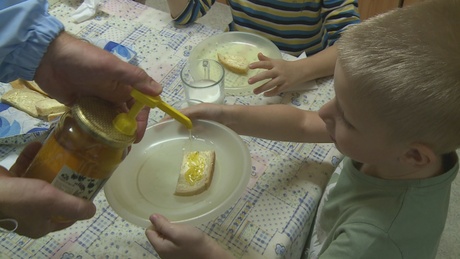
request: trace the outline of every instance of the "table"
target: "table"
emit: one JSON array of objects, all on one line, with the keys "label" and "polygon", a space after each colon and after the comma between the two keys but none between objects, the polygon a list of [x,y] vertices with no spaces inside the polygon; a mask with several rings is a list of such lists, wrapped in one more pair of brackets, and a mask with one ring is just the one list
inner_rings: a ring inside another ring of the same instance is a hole
[{"label": "table", "polygon": [[[220,243],[224,247],[232,252],[236,258],[299,258],[310,228],[316,207],[328,178],[340,162],[342,155],[330,144],[309,144],[271,141],[248,137],[242,137],[249,147],[252,159],[252,175],[245,192],[235,204],[222,215],[209,222],[198,227]],[[130,0],[104,0],[95,18],[77,25],[70,21],[70,15],[82,2],[74,0],[50,0],[50,12],[66,25],[66,30],[80,37],[96,37],[109,39],[132,47],[138,54],[133,63],[145,69],[152,77],[164,86],[162,98],[170,104],[183,98],[182,88],[180,84],[179,72],[193,47],[202,40],[212,35],[223,32],[198,24],[176,28],[168,13],[153,9]],[[105,199],[104,192],[100,192],[94,201],[98,209],[96,215],[90,220],[78,222],[68,229],[50,234],[42,238],[34,240],[14,234],[0,234],[0,258],[153,258],[158,256],[144,235],[144,230],[125,221],[114,212]],[[257,105],[271,103],[281,103],[315,111],[334,96],[331,77],[316,81],[318,88],[289,93],[271,99],[253,95],[239,96],[226,96],[226,104]],[[18,146],[3,144],[1,148],[2,159],[17,152]],[[161,111],[152,110],[149,120],[150,125],[159,121]],[[283,55],[287,60],[293,57]]]}]

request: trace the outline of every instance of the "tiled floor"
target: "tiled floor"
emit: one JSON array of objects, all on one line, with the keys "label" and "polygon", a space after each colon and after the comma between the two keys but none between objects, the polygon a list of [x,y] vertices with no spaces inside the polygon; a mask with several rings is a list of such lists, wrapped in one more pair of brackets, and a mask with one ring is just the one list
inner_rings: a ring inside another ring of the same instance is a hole
[{"label": "tiled floor", "polygon": [[[460,258],[460,180],[458,176],[452,187],[451,196],[451,203],[446,225],[444,232],[442,236],[440,245],[436,259],[456,259]],[[216,2],[206,16],[197,21],[203,24],[207,25],[211,27],[224,30],[231,20],[230,12],[228,6]],[[168,6],[166,0],[138,0],[138,2],[143,2],[147,5],[157,9],[169,12]]]}]

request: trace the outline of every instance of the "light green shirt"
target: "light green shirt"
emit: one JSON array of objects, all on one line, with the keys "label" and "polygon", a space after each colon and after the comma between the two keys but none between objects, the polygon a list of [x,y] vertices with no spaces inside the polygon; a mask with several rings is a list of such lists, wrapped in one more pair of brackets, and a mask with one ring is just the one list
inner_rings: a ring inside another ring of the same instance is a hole
[{"label": "light green shirt", "polygon": [[445,165],[447,171],[441,175],[427,179],[415,180],[385,180],[366,175],[357,170],[355,162],[345,157],[343,164],[343,169],[340,174],[334,173],[326,189],[319,207],[315,224],[307,253],[307,258],[320,258],[347,259],[370,258],[374,259],[383,258],[395,259],[400,258],[435,258],[440,239],[446,220],[449,203],[451,184],[457,174],[459,167],[457,154],[448,154]]}]

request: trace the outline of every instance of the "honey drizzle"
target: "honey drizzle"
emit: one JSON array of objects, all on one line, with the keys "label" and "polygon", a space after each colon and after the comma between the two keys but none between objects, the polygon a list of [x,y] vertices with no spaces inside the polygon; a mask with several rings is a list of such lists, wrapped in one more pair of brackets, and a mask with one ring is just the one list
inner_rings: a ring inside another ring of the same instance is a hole
[{"label": "honey drizzle", "polygon": [[194,151],[196,152],[191,152],[187,157],[187,162],[188,169],[185,174],[185,178],[187,182],[191,185],[193,185],[199,181],[204,178],[205,161],[198,151]]}]

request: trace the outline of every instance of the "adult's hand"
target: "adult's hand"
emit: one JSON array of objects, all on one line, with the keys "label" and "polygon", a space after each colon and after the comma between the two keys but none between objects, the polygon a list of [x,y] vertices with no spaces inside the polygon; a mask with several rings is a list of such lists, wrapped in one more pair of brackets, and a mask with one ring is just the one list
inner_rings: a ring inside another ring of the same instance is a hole
[{"label": "adult's hand", "polygon": [[[21,177],[32,160],[40,148],[41,144],[35,142],[28,145],[19,156],[16,162],[11,168],[10,173],[4,168],[0,166],[0,219],[15,219],[18,223],[18,227],[15,232],[19,234],[33,238],[39,238],[51,232],[57,231],[68,227],[77,221],[91,218],[95,213],[96,209],[95,205],[91,202],[68,194],[57,189],[45,181]],[[59,222],[54,219],[59,218],[66,218],[66,222]]]},{"label": "adult's hand", "polygon": [[[153,96],[159,95],[162,91],[162,87],[142,69],[138,67],[125,62],[112,54],[89,43],[76,38],[63,31],[49,46],[36,71],[34,79],[50,96],[67,105],[71,105],[76,99],[82,96],[97,96],[101,98],[119,104],[122,108],[131,105],[133,101],[130,92],[134,88],[146,94]],[[149,108],[145,108],[138,117],[138,133],[137,140],[141,139],[147,123],[148,113]]]}]

